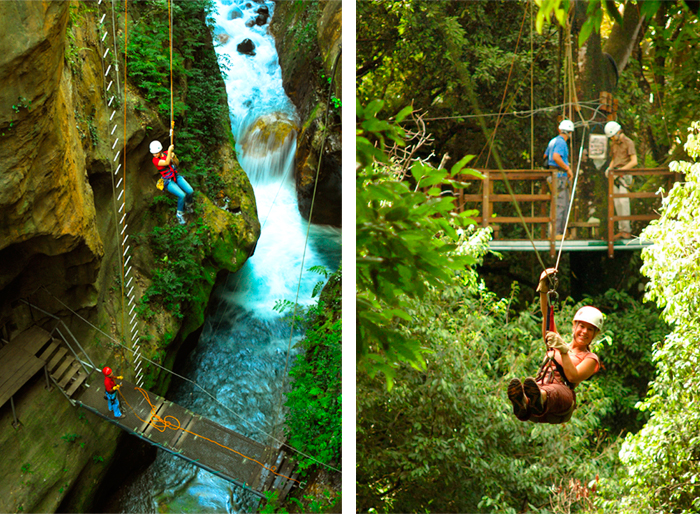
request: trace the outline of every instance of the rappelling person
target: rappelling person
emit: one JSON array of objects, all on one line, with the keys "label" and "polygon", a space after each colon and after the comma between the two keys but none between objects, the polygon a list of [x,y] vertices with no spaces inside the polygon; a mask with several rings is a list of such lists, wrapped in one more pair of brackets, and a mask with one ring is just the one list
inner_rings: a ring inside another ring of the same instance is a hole
[{"label": "rappelling person", "polygon": [[559,124],[558,129],[559,134],[550,141],[545,152],[544,156],[547,160],[547,164],[549,168],[558,170],[557,175],[556,199],[557,205],[556,210],[555,233],[556,239],[562,239],[564,236],[566,217],[569,206],[569,184],[574,178],[573,173],[569,164],[569,150],[567,142],[574,130],[574,125],[572,121],[565,119]]},{"label": "rappelling person", "polygon": [[[634,142],[624,134],[619,124],[614,121],[610,121],[605,125],[604,132],[611,142],[610,146],[611,160],[609,167],[605,171],[606,179],[609,175],[610,170],[620,169],[621,170],[631,169],[637,165],[637,156]],[[613,185],[613,194],[627,194],[633,181],[633,177],[629,175],[616,176]],[[616,216],[630,216],[630,198],[613,198],[614,207]],[[631,227],[630,220],[621,220],[616,223],[618,223],[619,233],[613,238],[620,238],[627,239],[631,238]]]},{"label": "rappelling person", "polygon": [[[600,369],[600,358],[590,351],[590,344],[601,331],[604,316],[597,308],[590,306],[580,307],[573,319],[572,342],[567,344],[556,331],[551,318],[548,297],[550,276],[557,272],[552,267],[541,274],[538,289],[543,319],[542,331],[547,345],[547,357],[553,357],[551,361],[545,361],[536,380],[528,376],[523,382],[517,378],[511,379],[506,393],[513,406],[513,411],[518,420],[555,424],[566,423],[570,418],[576,405],[575,386],[595,374]],[[551,324],[548,331],[547,318]]]},{"label": "rappelling person", "polygon": [[186,223],[184,215],[185,211],[189,213],[192,212],[193,190],[186,180],[178,172],[177,167],[179,164],[179,160],[174,152],[174,145],[171,144],[167,152],[163,152],[163,147],[159,141],[155,140],[150,143],[150,151],[153,155],[152,161],[162,176],[164,189],[178,197],[178,202],[176,216],[178,221],[182,226]]},{"label": "rappelling person", "polygon": [[122,384],[116,384],[114,378],[121,380],[123,376],[114,376],[111,368],[105,366],[102,371],[105,377],[104,382],[109,411],[113,412],[116,419],[122,419],[126,417],[126,415],[121,413],[119,406],[119,400],[117,396],[117,392],[120,388]]}]

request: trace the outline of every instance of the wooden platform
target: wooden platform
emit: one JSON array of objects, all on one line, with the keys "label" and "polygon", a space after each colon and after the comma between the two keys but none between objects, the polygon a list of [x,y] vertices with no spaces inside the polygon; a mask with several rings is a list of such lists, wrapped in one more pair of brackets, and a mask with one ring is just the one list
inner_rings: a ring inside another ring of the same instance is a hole
[{"label": "wooden platform", "polygon": [[36,355],[43,346],[51,340],[50,333],[37,326],[33,326],[16,337],[0,350],[0,407],[6,403],[12,396],[47,363]]},{"label": "wooden platform", "polygon": [[89,381],[88,387],[81,389],[73,398],[80,405],[143,440],[244,488],[264,499],[264,491],[272,489],[278,490],[282,499],[295,484],[292,464],[283,451],[261,444],[150,392],[146,392],[147,398],[131,382],[121,381],[120,409],[127,417],[115,420],[104,397],[103,377],[95,373]]},{"label": "wooden platform", "polygon": [[[563,251],[609,251],[609,242],[602,240],[565,240],[563,247]],[[502,252],[507,251],[534,251],[532,243],[528,240],[492,240],[489,244],[489,250]],[[652,243],[647,241],[642,242],[638,239],[629,239],[615,241],[613,247],[615,251],[634,250],[639,250],[646,247],[651,246]],[[534,241],[537,251],[546,252],[550,251],[550,242],[546,240],[539,240]],[[555,250],[558,252],[562,245],[560,240],[555,243]]]}]

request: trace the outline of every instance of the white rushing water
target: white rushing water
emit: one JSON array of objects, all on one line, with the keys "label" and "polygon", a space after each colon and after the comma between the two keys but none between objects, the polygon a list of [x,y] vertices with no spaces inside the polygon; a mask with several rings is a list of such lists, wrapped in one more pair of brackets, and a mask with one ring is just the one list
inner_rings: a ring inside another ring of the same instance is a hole
[{"label": "white rushing water", "polygon": [[[252,0],[220,0],[215,18],[217,49],[220,61],[228,66],[225,78],[238,159],[253,183],[262,232],[254,254],[238,273],[230,275],[220,290],[197,347],[189,358],[185,374],[216,397],[219,403],[214,402],[188,384],[177,384],[170,396],[173,400],[190,409],[260,442],[270,443],[269,434],[279,435],[284,416],[283,407],[291,328],[273,308],[277,300],[295,301],[298,293],[300,305],[314,303],[311,293],[321,276],[307,271],[312,266],[323,266],[334,272],[340,261],[340,229],[309,224],[299,215],[293,179],[293,163],[298,119],[294,108],[284,91],[274,40],[268,32],[268,24],[248,26],[263,5],[273,14],[274,2],[257,3]],[[250,512],[258,501],[247,492],[209,473],[159,451],[155,462],[129,485],[118,501],[119,509],[127,512]],[[255,56],[239,54],[237,47],[246,38],[255,45]],[[302,336],[297,329],[292,344]],[[299,280],[303,257],[303,278]],[[289,365],[296,353],[292,348]]]}]

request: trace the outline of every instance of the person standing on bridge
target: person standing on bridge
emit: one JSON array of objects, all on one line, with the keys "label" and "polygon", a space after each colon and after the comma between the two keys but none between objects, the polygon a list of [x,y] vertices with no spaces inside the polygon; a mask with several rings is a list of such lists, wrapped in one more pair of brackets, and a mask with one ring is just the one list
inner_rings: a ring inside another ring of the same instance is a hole
[{"label": "person standing on bridge", "polygon": [[116,384],[114,378],[119,379],[124,379],[120,376],[114,377],[112,370],[108,367],[104,367],[102,371],[105,377],[104,382],[109,411],[113,412],[116,419],[122,419],[126,417],[126,415],[121,413],[119,406],[119,400],[117,396],[117,392],[121,385]]},{"label": "person standing on bridge", "polygon": [[[616,169],[625,170],[633,168],[637,165],[637,156],[634,142],[624,134],[619,124],[614,121],[610,121],[605,126],[604,130],[605,134],[611,141],[610,149],[611,155],[611,162],[605,173],[606,179],[609,175],[609,172]],[[613,194],[627,194],[633,181],[633,177],[628,175],[616,176],[613,185]],[[630,216],[630,198],[613,198],[615,212],[617,216]],[[631,224],[629,220],[622,220],[617,222],[619,231],[614,238],[620,238],[627,239],[631,238]]]},{"label": "person standing on bridge", "polygon": [[540,376],[536,379],[529,377],[522,382],[517,377],[511,380],[507,389],[507,395],[513,406],[513,412],[519,420],[539,423],[560,424],[569,420],[576,406],[575,386],[595,374],[600,368],[600,358],[590,351],[590,344],[601,331],[604,316],[596,307],[586,306],[579,309],[573,319],[573,331],[571,343],[567,344],[552,325],[548,327],[547,318],[551,315],[547,296],[549,291],[549,276],[557,270],[550,268],[541,274],[538,289],[543,319],[542,331],[548,348],[547,353],[553,352],[553,361],[541,369]]},{"label": "person standing on bridge", "polygon": [[170,145],[167,152],[163,152],[163,147],[159,141],[155,140],[150,143],[150,151],[153,155],[152,161],[162,176],[164,189],[178,197],[178,201],[176,215],[178,221],[182,226],[186,223],[184,215],[186,210],[192,213],[192,203],[194,190],[185,179],[178,172],[177,167],[179,160],[174,152],[174,145]]},{"label": "person standing on bridge", "polygon": [[557,174],[556,201],[556,214],[555,229],[556,239],[563,239],[565,230],[566,216],[568,211],[570,198],[569,193],[569,185],[573,178],[573,173],[569,164],[569,150],[567,142],[570,138],[574,130],[574,125],[572,121],[565,119],[559,125],[558,129],[559,135],[551,139],[545,152],[544,156],[550,169],[558,170]]}]

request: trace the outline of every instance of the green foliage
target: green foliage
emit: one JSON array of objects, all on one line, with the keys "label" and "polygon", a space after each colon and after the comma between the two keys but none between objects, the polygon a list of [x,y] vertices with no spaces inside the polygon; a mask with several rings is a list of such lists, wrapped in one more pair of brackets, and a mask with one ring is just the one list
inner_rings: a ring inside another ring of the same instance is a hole
[{"label": "green foliage", "polygon": [[67,433],[60,437],[62,439],[69,443],[73,443],[74,442],[81,437],[80,435],[73,433],[74,434],[68,433]]},{"label": "green foliage", "polygon": [[[474,166],[485,166],[488,153],[486,143],[470,91],[478,91],[478,106],[483,113],[525,111],[530,109],[530,36],[534,46],[534,105],[536,109],[558,103],[561,99],[556,78],[559,70],[557,59],[559,36],[555,30],[546,30],[541,34],[524,32],[519,39],[521,25],[529,26],[529,4],[525,2],[465,2],[418,0],[357,3],[357,95],[364,106],[374,99],[383,99],[387,112],[395,112],[408,104],[436,121],[429,123],[429,133],[434,137],[434,147],[424,147],[417,150],[419,157],[427,158],[432,150],[438,155],[477,155]],[[529,168],[530,121],[528,117],[506,116],[499,120],[494,145],[506,168]],[[535,155],[539,156],[556,129],[551,112],[540,111],[535,114]],[[485,118],[489,131],[496,125],[496,117]],[[503,107],[505,82],[510,84]]]},{"label": "green foliage", "polygon": [[[500,299],[488,291],[471,268],[441,287],[429,287],[423,297],[410,301],[408,330],[413,337],[423,339],[431,351],[423,371],[404,365],[398,369],[394,388],[387,392],[382,381],[359,373],[357,392],[357,479],[358,511],[397,512],[551,512],[551,507],[567,505],[576,511],[590,504],[589,497],[575,494],[595,483],[596,476],[609,477],[616,472],[617,447],[614,438],[600,430],[600,421],[610,414],[615,404],[606,394],[604,379],[598,376],[577,386],[578,407],[571,421],[564,425],[541,425],[516,421],[504,391],[511,377],[535,375],[543,351],[537,305],[518,314],[509,311],[510,298]],[[557,322],[565,339],[571,334],[571,319],[578,306],[567,300],[557,312]],[[469,248],[476,260],[486,248],[483,238]],[[570,512],[563,508],[554,512]]]},{"label": "green foliage", "polygon": [[280,506],[279,501],[279,491],[264,491],[266,499],[266,504],[260,511],[261,514],[290,514],[286,508]]},{"label": "green foliage", "polygon": [[21,470],[22,474],[26,474],[28,473],[33,474],[34,472],[29,468],[31,468],[31,464],[30,463],[26,463],[22,465]]},{"label": "green foliage", "polygon": [[98,455],[93,455],[92,459],[95,464],[102,463],[104,463],[104,459],[102,456]]},{"label": "green foliage", "polygon": [[637,432],[648,419],[648,413],[638,410],[635,405],[646,396],[649,382],[655,373],[652,358],[653,345],[663,340],[671,330],[660,318],[660,312],[654,305],[642,304],[631,297],[627,293],[612,289],[602,295],[588,300],[588,304],[596,306],[606,314],[604,331],[595,350],[601,359],[604,368],[601,372],[601,386],[606,397],[611,399],[613,403],[608,415],[601,420],[601,427],[610,433]]},{"label": "green foliage", "polygon": [[[638,511],[691,513],[700,510],[700,473],[696,464],[700,450],[700,408],[697,401],[700,391],[697,362],[700,358],[700,352],[697,342],[700,338],[700,261],[697,257],[700,247],[700,175],[697,163],[675,162],[670,167],[686,173],[686,180],[675,185],[663,202],[660,219],[651,222],[641,236],[655,243],[643,251],[643,273],[650,279],[647,289],[647,298],[654,301],[662,310],[663,319],[673,327],[673,331],[666,339],[655,346],[653,355],[657,374],[640,408],[650,414],[649,420],[640,432],[626,438],[620,456],[628,471],[622,479],[622,497],[612,484],[607,498],[613,503],[613,493],[617,496],[617,506]],[[700,154],[700,123],[692,123],[685,149],[696,162]]]},{"label": "green foliage", "polygon": [[[183,164],[182,170],[191,184],[195,184],[206,193],[213,195],[223,186],[219,174],[211,172],[222,165],[213,157],[215,147],[230,134],[228,111],[225,89],[216,56],[212,50],[211,35],[203,21],[208,18],[213,8],[212,0],[192,0],[187,2],[173,3],[173,66],[174,107],[173,111],[177,152]],[[130,80],[140,89],[149,104],[159,112],[165,126],[170,127],[170,62],[167,3],[158,1],[139,2],[140,18],[130,31],[128,72]]]},{"label": "green foliage", "polygon": [[[455,271],[475,262],[471,255],[458,253],[458,228],[474,223],[467,212],[457,215],[452,212],[454,198],[441,195],[441,187],[462,187],[451,175],[469,172],[463,168],[469,158],[461,160],[451,170],[437,169],[419,160],[412,165],[411,172],[418,185],[413,189],[407,181],[396,180],[392,175],[385,149],[387,139],[403,146],[403,130],[398,126],[376,117],[384,102],[374,100],[364,109],[358,102],[357,113],[360,124],[357,133],[357,161],[360,165],[356,180],[357,353],[358,369],[373,375],[380,371],[384,373],[388,387],[392,387],[394,369],[402,360],[419,369],[425,366],[421,341],[408,336],[402,325],[412,320],[406,312],[410,299],[423,297],[428,286],[439,286],[450,281]],[[396,118],[399,122],[410,112],[410,108],[403,110]]]},{"label": "green foliage", "polygon": [[304,349],[304,354],[298,358],[290,371],[293,382],[292,390],[287,394],[286,406],[291,408],[286,420],[288,438],[291,446],[313,457],[312,459],[299,454],[297,468],[304,477],[310,468],[321,463],[327,464],[339,461],[342,442],[342,398],[341,394],[342,338],[342,324],[340,320],[334,322],[324,317],[307,330],[305,337],[298,345]]},{"label": "green foliage", "polygon": [[191,231],[184,225],[170,225],[156,226],[150,235],[150,240],[153,251],[159,259],[159,266],[153,270],[152,282],[141,298],[140,312],[145,312],[148,304],[157,298],[164,308],[179,318],[183,318],[183,309],[188,303],[197,282],[205,279],[206,273],[200,258],[201,248],[204,244],[200,230]]}]

